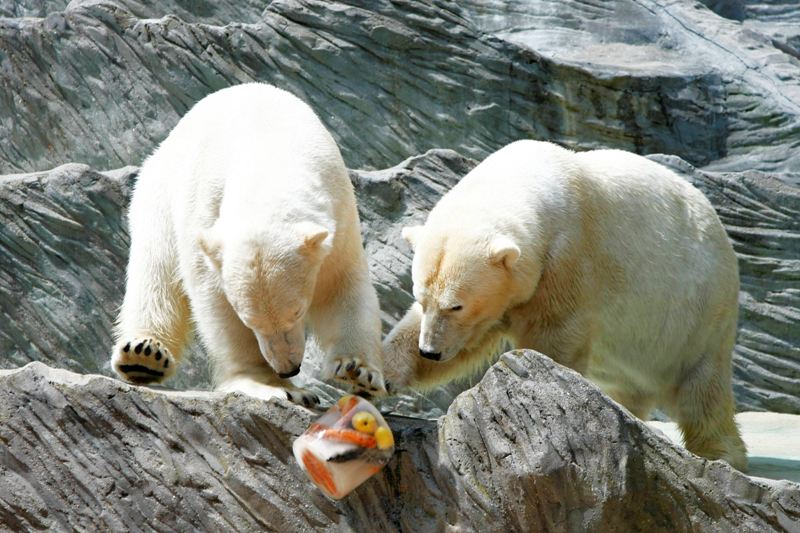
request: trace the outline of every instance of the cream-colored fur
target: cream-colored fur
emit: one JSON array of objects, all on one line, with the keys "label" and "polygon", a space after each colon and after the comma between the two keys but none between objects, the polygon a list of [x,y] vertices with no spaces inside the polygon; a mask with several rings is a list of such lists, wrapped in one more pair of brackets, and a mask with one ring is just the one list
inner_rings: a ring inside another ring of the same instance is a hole
[{"label": "cream-colored fur", "polygon": [[[353,189],[336,144],[312,110],[294,95],[264,84],[245,84],[216,92],[195,104],[142,167],[132,199],[129,216],[131,247],[126,291],[118,322],[112,365],[123,378],[136,382],[161,381],[175,373],[193,320],[212,360],[217,386],[267,397],[281,395],[289,384],[278,376],[296,374],[303,357],[306,325],[317,337],[326,354],[324,376],[352,382],[358,389],[382,390],[378,299],[370,280],[363,250]],[[288,397],[306,403],[316,398],[296,390]]]},{"label": "cream-colored fur", "polygon": [[655,405],[663,408],[681,425],[688,449],[708,458],[721,458],[742,469],[746,467],[745,448],[733,419],[734,404],[731,387],[731,356],[736,334],[738,275],[736,257],[713,207],[699,191],[665,168],[642,157],[622,151],[606,150],[574,153],[547,142],[518,141],[492,154],[440,200],[423,226],[403,229],[415,252],[412,273],[416,302],[383,343],[387,381],[396,386],[430,387],[473,371],[487,361],[505,340],[520,348],[533,348],[586,375],[637,416],[645,417]]}]

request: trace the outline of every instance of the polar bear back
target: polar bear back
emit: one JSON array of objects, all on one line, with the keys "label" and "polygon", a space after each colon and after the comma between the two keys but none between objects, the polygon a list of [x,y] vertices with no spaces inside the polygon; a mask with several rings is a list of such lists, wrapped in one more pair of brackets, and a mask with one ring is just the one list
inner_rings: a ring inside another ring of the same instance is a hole
[{"label": "polar bear back", "polygon": [[[293,168],[301,165],[311,170],[324,171],[329,165],[342,162],[335,142],[312,109],[296,96],[279,88],[259,83],[248,83],[217,91],[199,101],[181,120],[159,150],[185,150],[201,156],[208,163],[219,159],[229,168],[236,168],[237,162],[243,164],[246,170],[256,164]],[[237,158],[237,153],[245,156]]]},{"label": "polar bear back", "polygon": [[526,140],[513,143],[494,153],[468,174],[435,206],[426,223],[429,230],[461,234],[465,232],[486,233],[509,232],[521,241],[522,250],[535,250],[539,254],[557,255],[560,247],[575,239],[591,239],[607,254],[638,268],[642,275],[653,271],[671,278],[676,274],[671,266],[679,263],[700,278],[717,271],[735,269],[735,257],[722,225],[711,204],[700,191],[668,169],[639,155],[617,150],[598,150],[576,153],[550,143]]},{"label": "polar bear back", "polygon": [[199,101],[180,121],[143,167],[137,188],[148,188],[152,191],[139,197],[167,196],[178,242],[192,243],[197,229],[209,228],[217,219],[236,220],[245,216],[253,220],[241,222],[246,225],[265,225],[277,222],[307,219],[335,229],[337,221],[353,219],[355,211],[355,202],[345,166],[335,141],[311,108],[301,100],[288,92],[266,84],[250,83],[221,90]]},{"label": "polar bear back", "polygon": [[[643,388],[656,372],[673,372],[676,361],[682,364],[715,350],[730,351],[735,333],[739,284],[736,257],[723,227],[711,204],[700,191],[665,167],[635,154],[616,150],[599,150],[576,154],[584,173],[581,183],[590,192],[582,209],[592,221],[588,235],[595,258],[594,264],[617,269],[617,276],[608,277],[605,271],[598,279],[611,281],[599,284],[598,293],[602,301],[601,330],[615,333],[601,339],[595,355],[616,354],[595,367],[609,373],[622,372]],[[629,353],[632,359],[617,367],[610,360]],[[634,356],[638,346],[647,356]],[[595,380],[602,382],[602,377],[595,374]]]},{"label": "polar bear back", "polygon": [[639,277],[659,277],[660,283],[646,283],[650,290],[664,286],[664,293],[675,294],[676,286],[700,285],[713,278],[725,283],[736,283],[737,275],[735,254],[715,210],[703,194],[689,183],[664,167],[641,156],[618,150],[596,150],[575,154],[583,176],[578,183],[585,189],[582,211],[592,218],[592,239],[607,253],[632,265],[639,265],[636,270]]}]

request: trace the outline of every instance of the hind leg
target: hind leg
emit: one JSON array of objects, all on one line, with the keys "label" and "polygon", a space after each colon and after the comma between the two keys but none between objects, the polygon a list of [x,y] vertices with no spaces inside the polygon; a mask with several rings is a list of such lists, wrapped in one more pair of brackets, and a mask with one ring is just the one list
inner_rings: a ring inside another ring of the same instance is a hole
[{"label": "hind leg", "polygon": [[190,314],[188,302],[178,275],[177,256],[166,197],[162,193],[153,191],[143,176],[131,202],[129,220],[131,242],[125,294],[115,330],[115,345],[112,351],[111,364],[116,373],[126,381],[139,384],[164,381],[175,373],[190,330]]},{"label": "hind leg", "polygon": [[623,406],[635,416],[641,420],[647,420],[648,416],[655,405],[655,398],[651,395],[636,391],[628,390],[620,388],[611,388],[607,389],[604,387],[604,391],[614,400]]},{"label": "hind leg", "polygon": [[734,401],[731,384],[730,355],[703,359],[687,372],[682,382],[678,386],[670,408],[670,414],[677,422],[683,434],[686,448],[696,454],[709,459],[722,459],[741,471],[746,471],[747,467],[746,448],[734,418]]}]

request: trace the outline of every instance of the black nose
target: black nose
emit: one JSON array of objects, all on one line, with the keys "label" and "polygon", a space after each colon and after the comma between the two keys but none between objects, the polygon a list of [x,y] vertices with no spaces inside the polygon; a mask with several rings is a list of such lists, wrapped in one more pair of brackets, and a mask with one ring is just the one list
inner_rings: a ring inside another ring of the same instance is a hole
[{"label": "black nose", "polygon": [[300,365],[297,366],[297,367],[292,370],[288,372],[282,373],[278,373],[279,377],[283,379],[284,379],[296,376],[300,371]]},{"label": "black nose", "polygon": [[441,359],[441,353],[429,352],[422,349],[419,350],[421,356],[427,359],[438,361]]}]

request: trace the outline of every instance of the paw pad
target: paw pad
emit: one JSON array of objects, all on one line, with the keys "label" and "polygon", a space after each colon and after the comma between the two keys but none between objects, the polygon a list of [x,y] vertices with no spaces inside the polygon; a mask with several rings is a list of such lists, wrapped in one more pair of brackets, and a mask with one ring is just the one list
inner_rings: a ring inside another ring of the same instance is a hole
[{"label": "paw pad", "polygon": [[152,338],[138,338],[118,343],[112,358],[112,365],[115,371],[126,381],[136,384],[144,384],[163,381],[174,373],[175,367],[175,361],[170,351],[159,340]]}]

